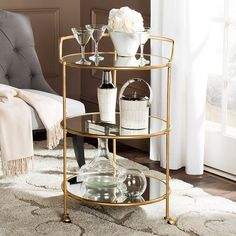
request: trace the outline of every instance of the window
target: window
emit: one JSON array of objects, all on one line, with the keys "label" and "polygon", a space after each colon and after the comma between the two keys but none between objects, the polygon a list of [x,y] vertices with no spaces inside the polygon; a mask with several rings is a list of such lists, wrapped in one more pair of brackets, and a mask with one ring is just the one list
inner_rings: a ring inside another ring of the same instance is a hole
[{"label": "window", "polygon": [[236,138],[236,0],[212,0],[209,40],[209,53],[210,57],[209,66],[209,72],[207,94],[207,119],[211,125],[220,130],[221,130],[224,135],[233,136]]}]

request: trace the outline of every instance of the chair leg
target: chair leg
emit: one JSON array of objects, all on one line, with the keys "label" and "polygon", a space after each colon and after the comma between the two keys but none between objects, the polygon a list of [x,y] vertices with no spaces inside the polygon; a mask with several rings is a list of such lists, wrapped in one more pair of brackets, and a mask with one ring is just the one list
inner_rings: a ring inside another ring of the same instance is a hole
[{"label": "chair leg", "polygon": [[84,138],[80,136],[76,135],[73,135],[73,143],[74,149],[76,160],[79,166],[80,167],[84,165],[85,164],[84,149]]}]

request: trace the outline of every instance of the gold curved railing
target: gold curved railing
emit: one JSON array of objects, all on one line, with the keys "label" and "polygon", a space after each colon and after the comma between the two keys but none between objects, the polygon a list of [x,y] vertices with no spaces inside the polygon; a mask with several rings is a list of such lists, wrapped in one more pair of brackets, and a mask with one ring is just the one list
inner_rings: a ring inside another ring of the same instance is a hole
[{"label": "gold curved railing", "polygon": [[[166,42],[171,44],[171,48],[169,57],[167,57],[169,61],[169,63],[172,63],[173,58],[174,54],[175,42],[174,40],[166,37],[156,36],[151,35],[150,37],[149,35],[149,39],[157,40],[162,42]],[[63,45],[64,41],[72,39],[74,39],[74,36],[72,35],[68,35],[70,36],[64,36],[59,39],[59,62],[62,63],[63,55]],[[105,33],[103,37],[109,37],[109,33]]]}]

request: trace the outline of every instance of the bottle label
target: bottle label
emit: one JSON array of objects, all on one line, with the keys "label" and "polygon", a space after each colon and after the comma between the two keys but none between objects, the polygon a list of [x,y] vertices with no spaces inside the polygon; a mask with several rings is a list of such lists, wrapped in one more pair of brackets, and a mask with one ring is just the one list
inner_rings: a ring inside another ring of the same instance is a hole
[{"label": "bottle label", "polygon": [[117,92],[117,88],[111,89],[104,89],[98,88],[97,91],[98,100],[100,116],[101,121],[105,122],[114,123],[115,123],[115,114],[116,106]]}]

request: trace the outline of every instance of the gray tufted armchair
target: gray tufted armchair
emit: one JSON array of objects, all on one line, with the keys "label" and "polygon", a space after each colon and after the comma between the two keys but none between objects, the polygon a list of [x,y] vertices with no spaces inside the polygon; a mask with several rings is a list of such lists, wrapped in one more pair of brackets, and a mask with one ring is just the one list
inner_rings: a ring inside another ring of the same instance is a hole
[{"label": "gray tufted armchair", "polygon": [[[32,92],[42,94],[62,102],[62,97],[57,95],[53,89],[48,84],[44,78],[42,71],[34,46],[34,39],[31,25],[27,17],[18,13],[16,13],[0,10],[0,83],[10,85],[22,89],[26,89]],[[80,115],[86,112],[84,106],[81,102],[71,99],[67,99],[67,112],[68,116]],[[73,141],[76,158],[79,165],[80,166],[84,164],[84,159],[83,138],[78,136],[73,136]],[[45,129],[35,110],[31,108],[33,130]]]}]

